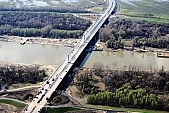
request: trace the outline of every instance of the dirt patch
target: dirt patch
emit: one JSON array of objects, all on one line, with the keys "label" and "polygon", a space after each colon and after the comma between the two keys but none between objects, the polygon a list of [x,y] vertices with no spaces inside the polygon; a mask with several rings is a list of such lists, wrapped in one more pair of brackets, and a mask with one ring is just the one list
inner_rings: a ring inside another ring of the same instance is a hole
[{"label": "dirt patch", "polygon": [[0,92],[0,97],[7,98],[11,98],[16,99],[27,102],[31,102],[34,96],[35,94],[36,96],[36,94],[39,89],[40,88],[34,88],[25,90],[24,89],[21,91],[6,92]]},{"label": "dirt patch", "polygon": [[54,65],[43,65],[39,67],[41,68],[39,69],[44,69],[47,75],[50,76],[54,71],[54,69],[55,71],[58,66]]},{"label": "dirt patch", "polygon": [[0,113],[19,113],[20,109],[17,108],[11,105],[7,104],[0,104]]},{"label": "dirt patch", "polygon": [[87,99],[85,95],[80,91],[79,91],[75,85],[71,85],[71,87],[70,85],[67,91],[68,94],[74,99],[82,105],[86,105],[85,104],[87,101]]},{"label": "dirt patch", "polygon": [[105,91],[105,84],[102,82],[98,82],[93,85],[99,88],[98,89],[98,90],[103,91]]},{"label": "dirt patch", "polygon": [[93,74],[92,77],[94,79],[99,82],[94,83],[94,87],[95,86],[99,89],[97,90],[104,91],[105,89],[105,85],[102,81],[101,83],[102,78],[99,76],[97,76]]},{"label": "dirt patch", "polygon": [[102,78],[99,76],[97,76],[93,74],[92,77],[97,80],[100,81],[101,81]]},{"label": "dirt patch", "polygon": [[66,104],[71,101],[69,99],[67,96],[63,95],[59,95],[59,96],[54,97],[50,103],[52,106],[63,105],[61,104]]},{"label": "dirt patch", "polygon": [[84,94],[79,91],[75,85],[73,85],[69,87],[69,89],[71,92],[71,96],[74,96],[79,98],[83,98],[84,96]]}]

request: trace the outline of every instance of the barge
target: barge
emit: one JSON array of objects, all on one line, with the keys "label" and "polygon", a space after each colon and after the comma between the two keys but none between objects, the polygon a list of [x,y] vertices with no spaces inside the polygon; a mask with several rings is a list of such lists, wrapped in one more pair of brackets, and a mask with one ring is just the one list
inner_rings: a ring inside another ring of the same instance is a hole
[{"label": "barge", "polygon": [[168,58],[169,58],[169,52],[166,52],[162,53],[157,53],[157,57]]}]

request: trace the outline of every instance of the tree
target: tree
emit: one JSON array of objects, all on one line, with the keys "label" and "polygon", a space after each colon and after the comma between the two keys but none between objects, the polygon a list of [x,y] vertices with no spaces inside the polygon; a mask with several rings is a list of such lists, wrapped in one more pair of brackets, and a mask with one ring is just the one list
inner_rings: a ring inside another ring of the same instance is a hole
[{"label": "tree", "polygon": [[104,65],[102,63],[98,62],[97,62],[93,64],[93,67],[95,74],[102,77],[102,72],[104,68]]}]

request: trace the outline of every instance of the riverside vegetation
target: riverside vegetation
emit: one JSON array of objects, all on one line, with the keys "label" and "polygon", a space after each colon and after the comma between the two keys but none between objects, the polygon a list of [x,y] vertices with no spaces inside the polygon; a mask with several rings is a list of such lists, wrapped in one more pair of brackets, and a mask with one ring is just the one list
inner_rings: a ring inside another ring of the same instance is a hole
[{"label": "riverside vegetation", "polygon": [[[84,31],[93,23],[89,20],[82,19],[71,14],[48,13],[26,12],[2,12],[0,18],[0,24],[1,22],[0,31],[0,35],[20,36],[25,37],[39,37],[56,38],[60,39],[65,38],[80,38],[84,32]],[[103,27],[99,30],[99,38],[101,42],[105,42],[107,47],[110,48],[116,49],[121,48],[123,49],[125,45],[125,47],[130,46],[134,49],[134,47],[141,47],[144,49],[146,48],[144,47],[161,48],[169,50],[169,24],[165,23],[150,22],[142,20],[120,19],[122,18],[115,17],[117,18],[113,18],[109,19],[109,23]]]},{"label": "riverside vegetation", "polygon": [[47,74],[46,74],[44,69],[40,69],[40,66],[37,65],[33,66],[29,66],[17,65],[19,66],[5,64],[5,65],[0,66],[0,85],[5,85],[7,87],[13,84],[24,83],[28,83],[37,84],[35,83],[44,81],[44,78],[47,77]]},{"label": "riverside vegetation", "polygon": [[10,35],[14,36],[33,37],[37,37],[60,38],[79,38],[87,28],[91,25],[91,21],[89,20],[82,19],[72,15],[73,14],[68,14],[50,13],[46,13],[26,12],[5,12],[0,14],[0,35]]},{"label": "riverside vegetation", "polygon": [[[93,67],[93,69],[80,70],[78,69],[75,70],[75,78],[73,82],[78,88],[82,93],[89,95],[86,101],[90,104],[94,104],[115,106],[130,107],[151,109],[164,110],[169,111],[169,72],[163,69],[155,70],[145,70],[142,68],[134,67],[132,66],[124,67],[124,70],[118,70],[112,69],[108,66],[104,66],[100,63],[96,63]],[[5,12],[5,11],[0,14],[0,35],[9,35],[29,37],[35,37],[62,38],[79,38],[87,28],[91,25],[91,21],[78,18],[70,14],[45,13],[23,12]],[[144,46],[162,48],[169,48],[169,24],[160,23],[143,21],[137,21],[133,20],[116,18],[112,18],[107,25],[100,29],[99,34],[100,41],[105,42],[108,48],[123,48],[128,40],[132,42],[132,47],[139,47]],[[0,83],[8,85],[20,82],[23,83],[28,82],[33,83],[37,83],[38,81],[42,81],[45,76],[44,71],[37,68],[35,70],[31,68],[16,68],[8,66],[1,68],[0,73]],[[101,87],[95,84],[99,82],[103,84],[103,88],[98,88]]]},{"label": "riverside vegetation", "polygon": [[[83,93],[88,95],[87,98],[87,103],[92,104],[101,105],[105,105],[121,107],[142,108],[147,109],[162,110],[169,111],[169,71],[164,71],[163,67],[162,69],[155,70],[150,68],[150,70],[146,70],[142,67],[127,66],[122,70],[112,69],[111,70],[109,65],[105,66],[101,63],[96,63],[93,65],[93,69],[85,69],[83,70],[75,69],[75,78],[72,84],[76,85],[79,90]],[[102,86],[100,85],[95,85],[102,82]],[[101,89],[100,88],[100,87],[105,87]]]},{"label": "riverside vegetation", "polygon": [[134,47],[143,47],[144,50],[147,45],[147,47],[158,48],[164,48],[169,50],[169,24],[163,23],[152,22],[137,20],[126,19],[116,18],[112,18],[111,20],[110,18],[108,25],[106,25],[102,28],[100,30],[99,35],[100,41],[105,42],[108,48],[114,48],[116,49],[120,48],[124,48],[124,44],[125,46],[129,46],[126,42],[130,41],[131,43],[132,48],[134,49]]}]

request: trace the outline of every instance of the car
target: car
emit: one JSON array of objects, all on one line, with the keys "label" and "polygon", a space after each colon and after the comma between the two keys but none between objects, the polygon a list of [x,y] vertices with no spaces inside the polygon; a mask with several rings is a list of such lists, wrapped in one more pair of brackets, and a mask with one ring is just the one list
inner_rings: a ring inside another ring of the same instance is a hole
[{"label": "car", "polygon": [[45,89],[45,91],[48,91],[48,89]]},{"label": "car", "polygon": [[37,112],[41,113],[41,109]]},{"label": "car", "polygon": [[39,90],[38,95],[43,92],[41,90],[40,92]]},{"label": "car", "polygon": [[5,89],[2,91],[7,91],[7,89]]}]

